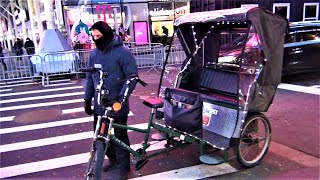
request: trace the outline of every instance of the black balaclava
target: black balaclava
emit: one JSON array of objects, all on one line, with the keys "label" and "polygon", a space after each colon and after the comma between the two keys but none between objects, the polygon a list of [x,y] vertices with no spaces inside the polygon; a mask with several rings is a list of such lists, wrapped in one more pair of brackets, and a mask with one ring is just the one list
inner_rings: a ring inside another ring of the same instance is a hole
[{"label": "black balaclava", "polygon": [[102,21],[97,21],[99,22],[94,23],[90,29],[91,30],[99,30],[103,36],[98,39],[94,40],[96,39],[92,38],[96,45],[97,49],[104,51],[109,44],[110,44],[114,37],[113,32],[111,28],[106,22]]}]

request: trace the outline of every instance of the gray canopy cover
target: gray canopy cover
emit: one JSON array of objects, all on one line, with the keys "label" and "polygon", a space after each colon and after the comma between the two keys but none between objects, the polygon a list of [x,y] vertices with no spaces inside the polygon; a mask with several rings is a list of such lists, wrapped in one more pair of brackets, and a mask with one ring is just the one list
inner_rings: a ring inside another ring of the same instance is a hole
[{"label": "gray canopy cover", "polygon": [[[175,22],[175,28],[185,28],[189,25],[198,26],[196,25],[215,23],[224,21],[239,22],[249,22],[253,24],[260,38],[266,61],[260,73],[252,87],[249,102],[249,111],[253,111],[262,112],[267,111],[273,99],[278,85],[281,81],[281,77],[284,45],[284,36],[287,31],[288,25],[287,20],[262,8],[237,8],[231,9],[196,13],[192,13],[178,18]],[[181,44],[184,46],[193,46],[190,44]],[[201,64],[203,62],[198,62],[192,61],[193,63],[197,63]],[[184,30],[179,32],[185,32]],[[188,59],[184,60],[188,62]]]}]

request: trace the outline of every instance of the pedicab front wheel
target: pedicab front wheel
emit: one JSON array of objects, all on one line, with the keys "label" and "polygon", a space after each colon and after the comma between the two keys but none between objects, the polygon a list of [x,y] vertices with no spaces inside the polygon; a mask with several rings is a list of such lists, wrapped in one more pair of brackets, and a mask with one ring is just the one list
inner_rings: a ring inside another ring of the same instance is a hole
[{"label": "pedicab front wheel", "polygon": [[239,140],[235,149],[235,153],[239,162],[246,167],[253,167],[258,165],[263,158],[267,152],[271,142],[271,128],[270,123],[267,117],[261,113],[257,113],[259,114],[248,115],[245,121]]},{"label": "pedicab front wheel", "polygon": [[104,156],[105,158],[105,148],[106,146],[104,142],[100,140],[97,140],[94,145],[94,149],[95,149],[93,153],[94,153],[89,160],[88,170],[87,171],[87,175],[86,179],[89,180],[93,178],[95,180],[100,180],[101,178],[103,166]]}]

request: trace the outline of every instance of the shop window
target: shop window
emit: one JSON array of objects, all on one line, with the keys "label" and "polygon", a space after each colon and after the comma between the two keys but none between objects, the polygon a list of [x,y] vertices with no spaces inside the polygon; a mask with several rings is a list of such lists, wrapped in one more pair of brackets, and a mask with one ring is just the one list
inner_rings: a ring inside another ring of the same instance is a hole
[{"label": "shop window", "polygon": [[303,20],[304,21],[311,21],[318,20],[319,8],[319,3],[304,3]]},{"label": "shop window", "polygon": [[289,20],[290,20],[290,3],[274,3],[273,6],[273,13],[279,14],[280,15]]}]

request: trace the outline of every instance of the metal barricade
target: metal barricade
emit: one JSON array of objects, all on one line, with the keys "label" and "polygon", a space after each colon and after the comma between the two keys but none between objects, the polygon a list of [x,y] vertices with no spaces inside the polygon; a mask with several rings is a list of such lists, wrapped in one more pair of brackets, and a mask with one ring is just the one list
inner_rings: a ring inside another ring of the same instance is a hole
[{"label": "metal barricade", "polygon": [[71,74],[75,74],[79,72],[79,62],[80,60],[78,52],[74,51],[65,51],[63,52],[47,53],[43,55],[41,66],[44,67],[37,73],[40,73],[44,75],[44,79],[43,77],[42,82],[43,86],[45,84],[49,85],[50,79],[49,81],[50,76],[64,75]]},{"label": "metal barricade", "polygon": [[25,55],[21,56],[11,56],[1,57],[0,59],[1,63],[0,74],[0,79],[1,81],[5,81],[17,79],[23,79],[30,78],[39,77],[39,74],[36,73],[36,69],[34,64],[32,63],[31,59],[32,55]]},{"label": "metal barricade", "polygon": [[163,58],[163,44],[151,43],[145,45],[141,45],[137,46],[136,43],[126,43],[125,45],[128,47],[131,52],[135,57],[138,68],[144,68],[149,67],[151,68],[149,71],[153,69],[157,71],[156,67],[160,67],[162,66]]},{"label": "metal barricade", "polygon": [[[186,55],[182,47],[182,45],[178,44],[174,44],[176,45],[172,45],[171,48],[167,63],[167,65],[171,65],[182,64],[185,59],[186,59]],[[169,54],[169,46],[165,46],[164,49],[164,56],[165,58],[168,52]]]}]

